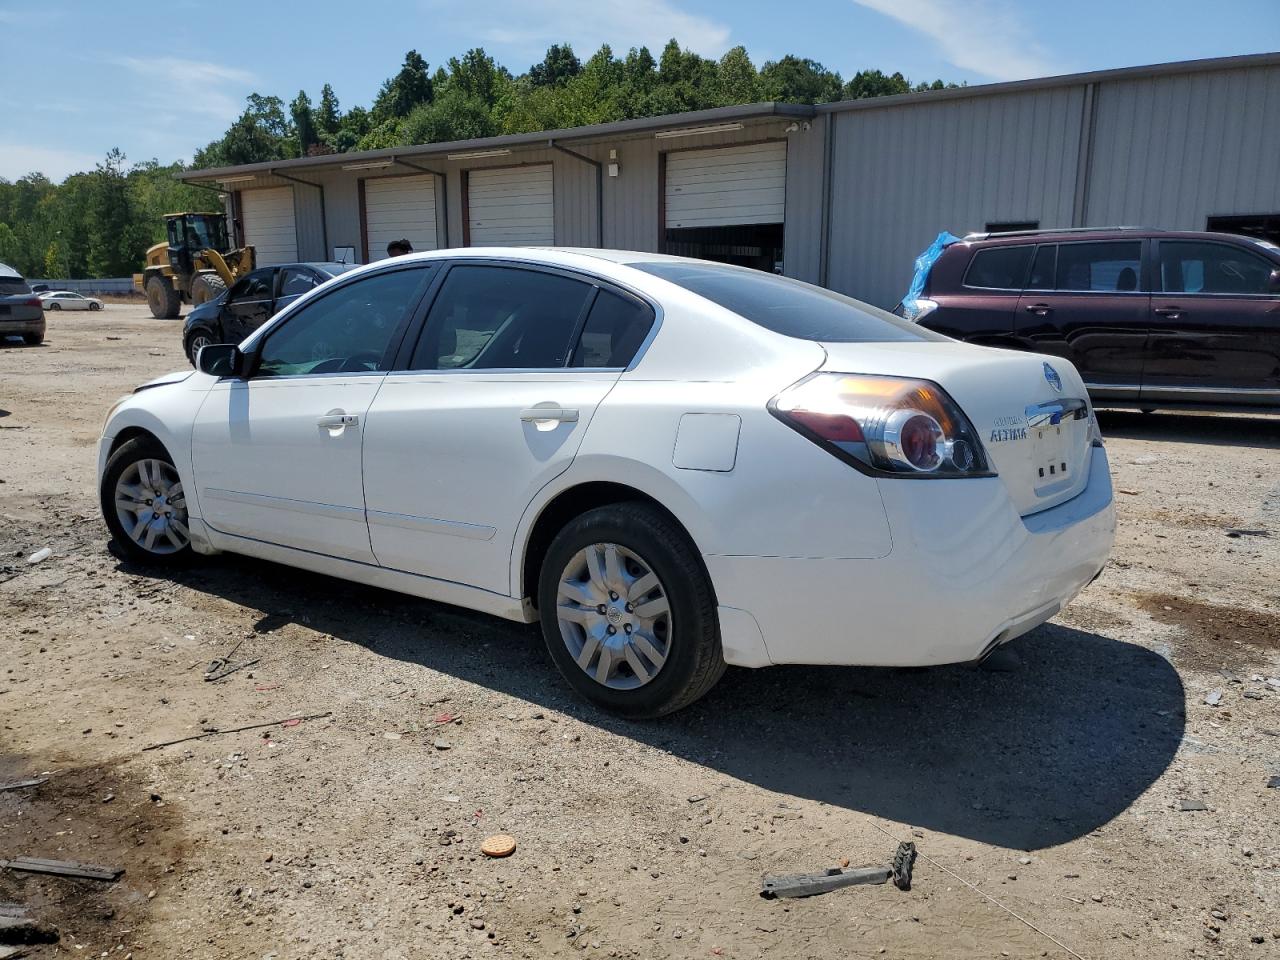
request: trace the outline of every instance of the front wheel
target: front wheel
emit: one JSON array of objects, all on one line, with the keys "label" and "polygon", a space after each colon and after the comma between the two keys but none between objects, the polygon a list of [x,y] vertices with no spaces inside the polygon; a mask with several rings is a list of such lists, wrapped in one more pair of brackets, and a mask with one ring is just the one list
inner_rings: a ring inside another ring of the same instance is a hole
[{"label": "front wheel", "polygon": [[570,522],[554,539],[543,561],[538,593],[542,632],[550,654],[562,674],[578,692],[613,713],[632,718],[653,718],[679,710],[705,695],[722,675],[725,668],[712,586],[686,533],[666,515],[648,504],[630,502],[593,509]]},{"label": "front wheel", "polygon": [[188,338],[187,350],[188,358],[195,367],[200,350],[204,347],[221,341],[215,340],[211,332],[207,328],[197,327]]},{"label": "front wheel", "polygon": [[98,303],[90,303],[89,307],[90,311],[100,311],[102,308],[102,304]]},{"label": "front wheel", "polygon": [[45,335],[37,333],[23,334],[23,339],[26,344],[30,346],[37,346],[43,343]]},{"label": "front wheel", "polygon": [[139,437],[125,443],[110,457],[101,482],[100,495],[103,516],[118,549],[129,560],[152,564],[174,564],[188,560],[192,553],[185,496],[180,478],[169,454],[159,442],[149,437]]}]

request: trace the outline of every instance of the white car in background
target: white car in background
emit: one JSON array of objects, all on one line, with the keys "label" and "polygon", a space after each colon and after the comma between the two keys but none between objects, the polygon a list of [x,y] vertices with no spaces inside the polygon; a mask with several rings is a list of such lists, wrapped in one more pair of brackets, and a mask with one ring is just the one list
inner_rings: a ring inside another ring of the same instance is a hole
[{"label": "white car in background", "polygon": [[959,343],[822,288],[742,268],[638,252],[472,248],[406,256],[345,273],[302,297],[239,345],[205,346],[195,372],[176,373],[140,387],[108,413],[98,454],[102,509],[118,550],[134,560],[170,563],[221,550],[249,555],[527,622],[538,622],[555,663],[577,691],[618,714],[647,718],[682,708],[708,691],[728,664],[925,665],[972,661],[1050,618],[1100,573],[1113,542],[1114,517],[1107,459],[1084,385],[1072,365],[1058,359]]},{"label": "white car in background", "polygon": [[45,310],[86,310],[97,311],[103,309],[103,302],[97,298],[89,297],[70,291],[46,291],[39,294]]}]

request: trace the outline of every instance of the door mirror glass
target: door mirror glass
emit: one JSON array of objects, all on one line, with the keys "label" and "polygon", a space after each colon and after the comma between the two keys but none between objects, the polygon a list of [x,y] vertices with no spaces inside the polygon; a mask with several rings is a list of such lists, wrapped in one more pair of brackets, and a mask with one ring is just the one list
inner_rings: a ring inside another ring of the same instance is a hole
[{"label": "door mirror glass", "polygon": [[239,376],[244,368],[244,355],[236,344],[212,344],[202,347],[196,358],[196,366],[203,373],[218,377]]}]

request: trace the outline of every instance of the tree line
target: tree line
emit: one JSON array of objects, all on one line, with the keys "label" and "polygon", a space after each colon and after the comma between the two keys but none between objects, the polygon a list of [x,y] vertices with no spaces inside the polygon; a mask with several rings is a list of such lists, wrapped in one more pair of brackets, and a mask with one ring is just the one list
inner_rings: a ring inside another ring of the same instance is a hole
[{"label": "tree line", "polygon": [[567,43],[551,45],[543,59],[516,76],[478,47],[433,69],[416,50],[408,51],[398,72],[385,80],[369,108],[356,105],[344,111],[331,84],[325,84],[315,102],[302,90],[287,104],[281,97],[250,94],[243,112],[221,137],[195,152],[190,166],[153,160],[130,165],[117,148],[91,171],[73,174],[58,185],[36,172],[12,182],[0,178],[0,260],[31,277],[123,276],[140,269],[145,248],[164,239],[163,214],[183,210],[218,210],[216,194],[172,179],[182,169],[214,167],[554,129],[764,101],[811,104],[955,87],[940,80],[914,84],[901,74],[864,69],[847,80],[813,60],[789,55],[756,68],[743,46],[734,47],[717,60],[683,49],[673,38],[656,58],[643,46],[619,57],[605,44],[584,63]]}]

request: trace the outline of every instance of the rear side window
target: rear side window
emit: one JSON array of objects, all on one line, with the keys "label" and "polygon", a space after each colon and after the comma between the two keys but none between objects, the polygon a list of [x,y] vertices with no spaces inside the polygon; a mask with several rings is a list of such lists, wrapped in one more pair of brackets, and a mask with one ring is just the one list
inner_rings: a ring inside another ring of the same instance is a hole
[{"label": "rear side window", "polygon": [[553,273],[519,268],[461,264],[450,270],[432,308],[423,335],[414,351],[411,367],[418,370],[451,369],[538,369],[565,367],[573,334],[594,288],[589,284]]},{"label": "rear side window", "polygon": [[1159,246],[1159,254],[1162,291],[1174,293],[1258,294],[1269,294],[1269,276],[1275,267],[1270,261],[1233,245],[1219,243],[1162,241]]},{"label": "rear side window", "polygon": [[640,301],[602,289],[596,298],[572,358],[571,365],[575,367],[596,367],[615,368],[628,366],[651,328],[654,320],[652,310]]},{"label": "rear side window", "polygon": [[1034,248],[1029,245],[990,247],[977,251],[969,267],[964,280],[964,286],[988,289],[1022,290]]},{"label": "rear side window", "polygon": [[1052,289],[1054,284],[1057,248],[1056,244],[1046,244],[1038,247],[1034,258],[1032,262],[1031,271],[1026,284],[1027,289],[1038,290]]},{"label": "rear side window", "polygon": [[939,341],[948,339],[868,304],[806,283],[743,267],[671,260],[667,261],[639,261],[627,265],[682,287],[762,327],[785,336],[814,341],[839,342]]},{"label": "rear side window", "polygon": [[1105,242],[1064,243],[1059,245],[1056,272],[1056,289],[1064,291],[1127,292],[1140,290],[1141,262],[1141,241],[1109,241]]}]

